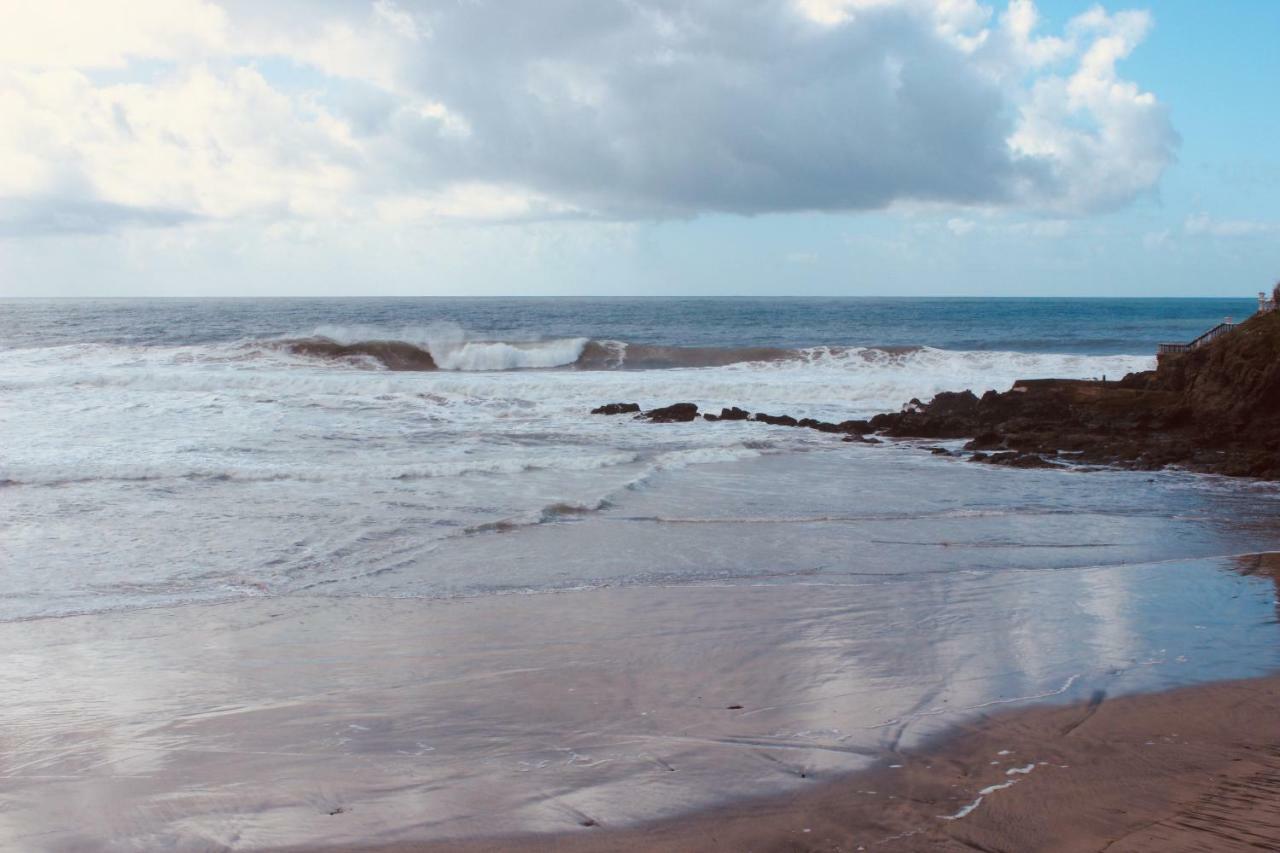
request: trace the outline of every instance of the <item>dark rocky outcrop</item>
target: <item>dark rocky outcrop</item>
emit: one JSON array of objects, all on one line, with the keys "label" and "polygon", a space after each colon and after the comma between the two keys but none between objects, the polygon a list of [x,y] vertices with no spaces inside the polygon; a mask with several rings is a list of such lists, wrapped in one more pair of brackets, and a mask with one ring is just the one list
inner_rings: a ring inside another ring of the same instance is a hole
[{"label": "dark rocky outcrop", "polygon": [[970,440],[964,445],[964,449],[973,451],[992,450],[1004,447],[1006,440],[1004,436],[996,432],[984,432]]},{"label": "dark rocky outcrop", "polygon": [[1024,453],[1013,451],[1007,451],[991,454],[979,452],[970,457],[970,461],[1016,468],[1053,468],[1064,467],[1057,463],[1050,461],[1035,453]]},{"label": "dark rocky outcrop", "polygon": [[[708,412],[701,414],[702,419],[709,421],[745,421],[750,420],[771,425],[807,428],[826,433],[843,434],[846,440],[859,440],[872,429],[870,422],[863,420],[848,420],[838,423],[822,421],[811,418],[798,419],[788,415],[773,415],[758,412],[753,415],[746,410],[735,406],[721,409],[719,415]],[[654,409],[641,413],[637,417],[659,423],[682,422],[692,421],[700,416],[695,403],[677,403],[669,406]],[[612,415],[640,411],[639,405],[634,403],[613,403],[600,406],[591,410],[592,414]],[[874,439],[864,439],[869,443],[880,443]]]},{"label": "dark rocky outcrop", "polygon": [[1280,479],[1280,311],[1256,315],[1234,330],[1207,345],[1188,352],[1162,356],[1157,370],[1127,375],[1121,381],[1057,380],[1025,380],[1004,393],[989,392],[979,398],[969,392],[940,394],[927,404],[914,399],[898,413],[877,415],[870,426],[886,436],[922,438],[971,438],[965,449],[1002,452],[975,454],[975,460],[1017,467],[1040,467],[1056,465],[1042,458],[1068,452],[1075,461],[1152,469],[1171,464],[1228,475]]},{"label": "dark rocky outcrop", "polygon": [[748,420],[750,417],[750,413],[743,409],[735,407],[729,408],[722,408],[719,415],[708,413],[703,414],[704,419],[710,421],[735,421]]},{"label": "dark rocky outcrop", "polygon": [[430,352],[407,342],[391,340],[373,340],[344,344],[322,337],[281,341],[278,346],[294,354],[316,358],[335,359],[365,358],[375,360],[392,371],[435,371],[437,366]]},{"label": "dark rocky outcrop", "polygon": [[698,415],[698,408],[696,404],[690,403],[677,403],[665,407],[657,408],[644,412],[640,417],[658,423],[687,422],[696,419]]},{"label": "dark rocky outcrop", "polygon": [[872,431],[870,423],[865,420],[847,420],[838,424],[840,431],[851,434],[858,435],[863,435]]},{"label": "dark rocky outcrop", "polygon": [[640,406],[636,403],[613,403],[606,404],[591,410],[591,414],[600,415],[614,415],[640,412]]}]

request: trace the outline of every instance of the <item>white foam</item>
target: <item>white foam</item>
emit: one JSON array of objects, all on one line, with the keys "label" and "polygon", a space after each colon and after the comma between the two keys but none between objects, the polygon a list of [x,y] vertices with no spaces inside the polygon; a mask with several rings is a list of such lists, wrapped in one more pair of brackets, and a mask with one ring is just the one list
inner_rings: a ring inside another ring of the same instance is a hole
[{"label": "white foam", "polygon": [[997,791],[1009,788],[1016,784],[1020,780],[1013,780],[993,785],[984,788],[979,791],[979,796],[970,803],[964,806],[954,814],[938,816],[944,820],[958,820],[967,816],[979,807],[986,797]]},{"label": "white foam", "polygon": [[572,364],[578,359],[588,339],[576,338],[530,343],[485,342],[466,342],[451,346],[433,345],[430,349],[433,358],[440,369],[466,371],[492,371],[562,367]]},{"label": "white foam", "polygon": [[364,325],[322,325],[306,334],[291,337],[320,337],[345,345],[371,341],[399,341],[411,344],[429,352],[439,368],[452,371],[497,371],[519,369],[542,369],[566,366],[576,362],[589,339],[582,337],[547,340],[523,339],[516,335],[512,340],[475,340],[460,326],[450,323],[438,323],[427,326],[388,328]]},{"label": "white foam", "polygon": [[[534,342],[485,342],[460,339],[461,332],[437,335],[421,330],[398,330],[396,334],[430,350],[445,371],[430,374],[370,372],[371,362],[321,361],[274,349],[231,346],[138,348],[97,345],[9,351],[0,370],[0,384],[18,392],[53,385],[200,393],[240,392],[271,396],[368,397],[389,394],[430,394],[443,403],[503,408],[510,404],[577,416],[602,402],[624,400],[654,406],[686,400],[707,408],[736,405],[759,411],[817,417],[860,416],[897,409],[913,396],[924,400],[943,390],[1004,390],[1021,378],[1116,376],[1154,366],[1151,357],[943,351],[926,348],[900,353],[871,350],[844,350],[837,355],[715,367],[638,371],[546,371],[575,362],[587,339],[581,338]],[[336,340],[362,339],[378,330],[321,328]]]},{"label": "white foam", "polygon": [[662,469],[671,470],[683,468],[689,465],[723,462],[729,462],[761,456],[761,451],[738,444],[728,446],[707,447],[663,453],[656,457],[656,466]]},{"label": "white foam", "polygon": [[[273,591],[414,566],[440,538],[503,521],[538,522],[552,503],[590,509],[603,498],[630,497],[688,465],[725,465],[791,449],[831,448],[848,455],[864,452],[814,432],[747,422],[661,424],[589,414],[600,403],[635,401],[645,408],[687,400],[713,412],[723,406],[836,421],[894,409],[909,398],[961,387],[1008,387],[1016,377],[1120,373],[1119,359],[930,351],[856,354],[850,350],[753,365],[637,371],[535,369],[573,361],[584,340],[484,342],[451,327],[411,330],[328,327],[305,331],[342,342],[400,338],[431,348],[451,370],[397,373],[374,364],[300,356],[268,343],[146,347],[98,344],[7,350],[0,366],[1,485],[13,517],[42,519],[24,528],[22,584],[31,597],[0,608],[18,616],[227,595],[226,578],[249,576]],[[147,519],[133,524],[103,523],[94,538],[78,535],[105,506],[103,517]],[[1130,358],[1133,370],[1150,360]],[[74,563],[75,574],[56,569]]]}]

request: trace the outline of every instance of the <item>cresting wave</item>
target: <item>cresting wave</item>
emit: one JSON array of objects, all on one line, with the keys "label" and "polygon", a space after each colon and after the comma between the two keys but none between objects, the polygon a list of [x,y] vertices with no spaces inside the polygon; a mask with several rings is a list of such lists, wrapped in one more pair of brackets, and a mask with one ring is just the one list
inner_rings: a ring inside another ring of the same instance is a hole
[{"label": "cresting wave", "polygon": [[921,347],[821,347],[794,349],[761,346],[695,347],[641,344],[620,341],[571,338],[538,341],[462,340],[451,338],[442,340],[366,339],[347,339],[316,335],[270,342],[266,345],[309,358],[365,363],[395,371],[493,371],[564,368],[582,370],[642,370],[719,367],[748,363],[807,362],[861,358],[869,361],[921,351]]}]

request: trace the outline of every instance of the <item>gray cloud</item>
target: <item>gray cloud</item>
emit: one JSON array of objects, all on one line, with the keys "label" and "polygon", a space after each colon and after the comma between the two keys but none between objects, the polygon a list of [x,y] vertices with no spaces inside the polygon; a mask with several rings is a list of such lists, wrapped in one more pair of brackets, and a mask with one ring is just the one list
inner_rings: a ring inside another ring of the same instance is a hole
[{"label": "gray cloud", "polygon": [[[1070,215],[1120,207],[1156,186],[1178,143],[1162,104],[1116,74],[1116,64],[1143,38],[1149,21],[1139,13],[1110,16],[1096,8],[1072,22],[1064,36],[1036,41],[1031,3],[1014,0],[1000,21],[979,5],[826,0],[828,16],[816,21],[791,0],[570,0],[371,3],[226,0],[181,36],[195,60],[186,79],[183,61],[164,56],[171,73],[158,86],[116,90],[49,86],[22,75],[7,78],[29,105],[58,93],[38,131],[60,141],[48,171],[74,174],[81,196],[0,184],[7,230],[95,230],[126,224],[170,224],[189,218],[353,218],[386,213],[502,219],[566,217],[625,219],[804,211],[855,211],[911,203],[1050,211]],[[124,63],[148,60],[141,47],[115,55],[93,45],[92,55]],[[137,24],[142,46],[172,41]],[[111,116],[78,126],[67,115]],[[121,169],[141,169],[132,183]]]},{"label": "gray cloud", "polygon": [[881,8],[848,26],[828,28],[803,20],[786,4],[759,2],[679,4],[585,4],[594,11],[582,16],[583,3],[559,2],[489,6],[485,15],[465,6],[429,17],[433,36],[410,67],[414,86],[464,119],[472,132],[464,137],[441,135],[437,121],[408,122],[400,128],[426,176],[439,180],[462,177],[520,184],[608,215],[685,215],[711,210],[739,213],[879,208],[899,199],[997,205],[1009,201],[1018,181],[1042,180],[1043,170],[1035,161],[1014,157],[1007,144],[1015,116],[998,86],[908,9]]}]

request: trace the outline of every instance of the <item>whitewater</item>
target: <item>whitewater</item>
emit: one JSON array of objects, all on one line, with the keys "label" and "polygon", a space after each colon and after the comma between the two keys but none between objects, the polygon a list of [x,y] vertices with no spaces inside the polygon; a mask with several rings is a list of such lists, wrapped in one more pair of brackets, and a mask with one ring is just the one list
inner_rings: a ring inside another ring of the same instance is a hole
[{"label": "whitewater", "polygon": [[[372,594],[389,576],[403,595],[452,596],[640,579],[649,570],[636,564],[566,573],[552,563],[498,579],[468,567],[513,547],[511,542],[476,546],[467,540],[613,513],[678,470],[749,474],[752,460],[822,454],[847,461],[865,452],[821,434],[753,423],[659,425],[587,414],[603,402],[638,402],[643,408],[684,402],[838,421],[891,410],[946,389],[1004,390],[1019,378],[1120,376],[1155,364],[1143,346],[1123,347],[1124,313],[1089,344],[1063,339],[1056,352],[1012,346],[1030,324],[1047,330],[1071,325],[1039,305],[1013,312],[1006,306],[776,302],[533,302],[139,301],[91,303],[0,301],[0,504],[5,512],[1,552],[7,571],[0,620],[309,591]],[[955,348],[958,333],[987,316],[990,346]],[[903,327],[914,317],[914,342],[904,342]],[[452,548],[477,553],[464,561]]]}]

